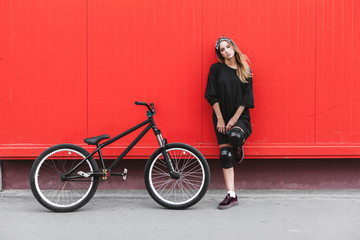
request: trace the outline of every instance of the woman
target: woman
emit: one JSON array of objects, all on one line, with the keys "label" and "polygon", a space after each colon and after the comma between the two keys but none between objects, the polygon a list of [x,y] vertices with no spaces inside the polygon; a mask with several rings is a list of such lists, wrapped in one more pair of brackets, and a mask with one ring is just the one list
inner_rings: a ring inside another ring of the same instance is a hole
[{"label": "woman", "polygon": [[210,69],[205,95],[206,99],[213,108],[213,122],[218,144],[220,149],[220,158],[222,166],[225,183],[228,193],[225,198],[219,205],[219,209],[226,209],[238,205],[237,196],[235,192],[233,160],[239,163],[244,159],[243,145],[252,132],[249,109],[254,107],[252,80],[252,74],[248,64],[246,55],[242,54],[234,41],[229,38],[221,36],[217,41],[215,47],[215,52],[219,62],[212,65]]}]

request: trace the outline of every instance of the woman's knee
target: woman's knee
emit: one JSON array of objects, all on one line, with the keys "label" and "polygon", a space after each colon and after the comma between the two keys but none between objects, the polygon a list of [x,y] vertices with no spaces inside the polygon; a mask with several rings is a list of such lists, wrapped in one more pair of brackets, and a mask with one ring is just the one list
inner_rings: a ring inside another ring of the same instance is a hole
[{"label": "woman's knee", "polygon": [[234,126],[229,132],[228,135],[231,146],[235,148],[243,144],[244,144],[245,140],[246,140],[244,130],[239,127]]},{"label": "woman's knee", "polygon": [[233,155],[233,151],[231,146],[225,146],[220,149],[220,158],[222,166],[222,168],[226,169],[234,167],[233,166],[233,159],[234,159]]}]

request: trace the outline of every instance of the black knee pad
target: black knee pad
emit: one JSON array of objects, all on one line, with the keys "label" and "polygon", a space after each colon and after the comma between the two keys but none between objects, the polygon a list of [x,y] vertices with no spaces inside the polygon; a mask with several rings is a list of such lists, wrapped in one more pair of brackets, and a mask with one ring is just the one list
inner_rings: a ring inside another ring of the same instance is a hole
[{"label": "black knee pad", "polygon": [[230,144],[235,148],[243,144],[245,140],[244,131],[243,133],[242,129],[235,127],[233,127],[230,131],[228,135]]},{"label": "black knee pad", "polygon": [[222,164],[222,168],[226,168],[225,169],[233,167],[233,157],[232,148],[228,147],[224,147],[220,149],[220,159]]}]

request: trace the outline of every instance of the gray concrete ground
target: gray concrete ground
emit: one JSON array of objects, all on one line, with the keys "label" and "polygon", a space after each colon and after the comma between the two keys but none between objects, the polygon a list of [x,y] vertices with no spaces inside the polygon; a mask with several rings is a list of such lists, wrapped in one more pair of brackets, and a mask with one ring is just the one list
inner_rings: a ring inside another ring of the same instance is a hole
[{"label": "gray concrete ground", "polygon": [[328,240],[333,239],[360,240],[360,190],[318,191],[260,191],[242,190],[238,192],[240,205],[227,210],[218,210],[217,205],[224,196],[224,191],[209,191],[204,198],[196,205],[186,210],[169,210],[160,206],[150,198],[146,191],[98,191],[93,199],[80,210],[69,213],[55,213],[47,210],[37,203],[29,191],[8,191],[0,192],[0,240],[34,239],[38,240],[47,239],[142,239],[215,239],[280,240],[305,239]]}]

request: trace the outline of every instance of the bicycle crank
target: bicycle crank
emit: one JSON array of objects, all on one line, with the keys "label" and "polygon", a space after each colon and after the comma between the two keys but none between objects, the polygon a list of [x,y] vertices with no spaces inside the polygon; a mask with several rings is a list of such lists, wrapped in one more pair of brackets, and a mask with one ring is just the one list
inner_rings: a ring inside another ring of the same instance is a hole
[{"label": "bicycle crank", "polygon": [[127,177],[127,172],[129,171],[125,168],[124,167],[124,172],[122,173],[111,172],[111,175],[114,176],[122,176],[124,181],[125,181]]}]

